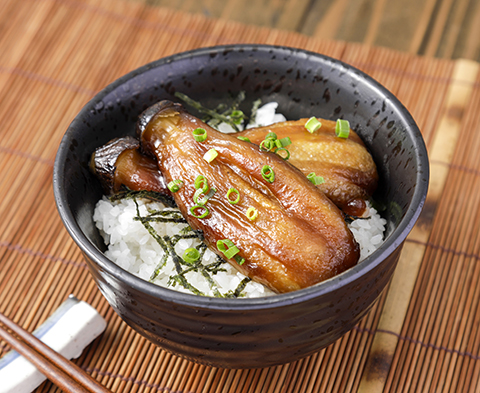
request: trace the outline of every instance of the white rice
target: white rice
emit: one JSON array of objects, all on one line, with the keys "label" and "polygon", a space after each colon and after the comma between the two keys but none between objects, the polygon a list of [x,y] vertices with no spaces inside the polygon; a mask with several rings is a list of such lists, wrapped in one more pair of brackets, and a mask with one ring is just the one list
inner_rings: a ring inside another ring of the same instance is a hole
[{"label": "white rice", "polygon": [[[135,201],[131,199],[123,199],[113,202],[104,196],[97,204],[94,213],[93,219],[107,246],[106,256],[122,268],[139,277],[158,285],[189,293],[192,292],[171,278],[179,275],[173,259],[170,255],[156,275],[154,273],[165,254],[162,247],[141,222],[135,219],[137,215],[137,206]],[[211,281],[207,280],[202,272],[193,270],[185,274],[186,280],[205,296],[226,295],[234,293],[239,285],[246,277],[227,262],[222,262],[221,268],[209,273]],[[375,251],[382,243],[386,222],[373,207],[369,205],[364,218],[353,221],[349,226],[360,247],[360,261]],[[250,123],[247,127],[266,125],[276,122],[285,120],[284,116],[276,113],[277,103],[269,103],[258,109],[256,118],[254,123]],[[150,222],[156,233],[161,237],[179,235],[189,225],[168,223]],[[241,296],[252,298],[273,295],[272,291],[258,283],[250,280],[243,290]],[[153,210],[179,210],[166,207],[159,202],[155,202],[144,199],[137,199],[139,215],[143,217]],[[192,247],[197,247],[201,244],[198,238],[192,239],[181,239],[175,245],[175,253],[181,257],[186,249]],[[214,253],[207,248],[200,263],[204,268],[220,260]],[[225,132],[234,131],[222,125],[218,128]]]},{"label": "white rice", "polygon": [[[108,248],[105,255],[122,268],[141,278],[162,286],[189,293],[189,291],[176,282],[172,282],[171,277],[178,275],[173,260],[170,256],[155,279],[150,279],[165,253],[161,246],[147,230],[140,221],[133,219],[137,215],[135,202],[131,199],[124,199],[113,202],[104,196],[96,205],[93,218]],[[356,220],[348,225],[360,246],[361,255],[360,261],[364,259],[378,248],[383,241],[383,234],[386,222],[373,207],[369,206],[368,213],[369,218]],[[227,262],[221,265],[221,271],[211,275],[214,285],[210,285],[200,271],[191,271],[185,275],[186,280],[206,296],[215,296],[214,288],[224,295],[233,292],[245,277]],[[159,236],[173,236],[189,225],[185,224],[159,223],[150,223]],[[272,291],[257,282],[250,281],[246,286],[243,292],[245,297],[256,297],[272,295]],[[140,216],[146,216],[149,210],[174,210],[166,207],[159,202],[150,201],[145,199],[137,199]],[[190,247],[197,247],[201,242],[197,239],[181,239],[176,243],[175,248],[177,255],[182,256],[185,250]],[[218,260],[216,254],[207,249],[202,260],[202,265],[206,266]]]},{"label": "white rice", "polygon": [[[139,221],[133,219],[137,215],[135,202],[131,199],[124,199],[113,202],[104,196],[96,205],[93,218],[108,248],[105,255],[119,266],[135,275],[159,285],[176,289],[185,292],[190,292],[177,283],[171,281],[171,277],[178,275],[173,259],[169,257],[160,272],[154,280],[149,280],[165,254],[162,247]],[[222,294],[233,292],[245,277],[228,263],[223,263],[219,272],[211,275],[215,283],[212,288],[201,272],[192,271],[186,274],[187,281],[200,291],[207,296],[214,296],[215,287]],[[174,236],[189,225],[156,222],[151,224],[159,236]],[[145,217],[149,210],[174,210],[157,202],[139,198],[138,203],[140,215]],[[249,297],[265,296],[273,293],[262,285],[250,280],[245,289]],[[180,239],[175,246],[176,255],[182,256],[186,249],[200,245],[200,239]],[[216,254],[207,249],[202,260],[202,265],[206,266],[218,260]]]}]

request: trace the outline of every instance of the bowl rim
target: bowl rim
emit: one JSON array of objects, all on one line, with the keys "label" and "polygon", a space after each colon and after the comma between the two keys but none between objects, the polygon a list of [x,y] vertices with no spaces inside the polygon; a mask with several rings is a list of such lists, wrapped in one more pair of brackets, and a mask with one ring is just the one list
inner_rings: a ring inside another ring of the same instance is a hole
[{"label": "bowl rim", "polygon": [[[426,199],[429,179],[429,165],[426,147],[421,133],[412,116],[400,101],[386,88],[367,74],[353,66],[332,57],[320,53],[298,48],[278,45],[258,44],[230,44],[224,45],[203,47],[170,55],[148,63],[115,80],[100,91],[83,107],[70,124],[61,141],[54,161],[53,182],[54,196],[59,214],[69,234],[87,258],[91,259],[104,270],[133,289],[158,299],[201,309],[234,310],[255,310],[278,308],[311,300],[357,280],[365,273],[374,269],[398,247],[403,243],[419,217]],[[329,279],[309,287],[292,292],[256,298],[221,298],[200,296],[181,292],[150,283],[126,271],[107,258],[87,237],[79,227],[66,201],[66,194],[61,181],[70,144],[70,134],[85,113],[94,109],[96,104],[112,91],[137,76],[154,68],[177,60],[223,52],[240,50],[247,51],[267,51],[278,50],[294,55],[300,54],[315,57],[331,67],[352,71],[362,78],[369,87],[388,99],[396,109],[405,126],[413,135],[414,148],[419,160],[419,167],[416,176],[417,181],[410,205],[397,227],[377,250],[371,255],[351,268]]]}]

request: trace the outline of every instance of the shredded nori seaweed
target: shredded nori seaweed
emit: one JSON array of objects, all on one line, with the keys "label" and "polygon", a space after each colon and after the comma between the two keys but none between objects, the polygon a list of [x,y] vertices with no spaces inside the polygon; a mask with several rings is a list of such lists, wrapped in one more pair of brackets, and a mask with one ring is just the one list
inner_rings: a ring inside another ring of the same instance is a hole
[{"label": "shredded nori seaweed", "polygon": [[[225,123],[231,126],[236,132],[241,131],[237,126],[248,118],[242,111],[239,110],[240,104],[245,100],[245,92],[241,91],[237,96],[233,98],[233,101],[230,105],[222,104],[213,109],[207,108],[199,102],[192,99],[186,95],[180,92],[175,92],[175,96],[183,101],[188,105],[195,109],[200,113],[204,115],[202,119],[204,122],[215,128],[221,123]],[[261,100],[256,100],[250,118],[254,118],[257,109],[261,102]]]},{"label": "shredded nori seaweed", "polygon": [[173,198],[170,196],[158,193],[158,192],[142,190],[143,191],[136,191],[128,189],[129,188],[124,187],[121,191],[109,197],[110,201],[117,201],[123,199],[135,199],[142,198],[154,201],[160,202],[169,207],[176,207],[176,205]]},{"label": "shredded nori seaweed", "polygon": [[[174,286],[179,285],[197,295],[206,296],[206,295],[187,281],[186,274],[191,271],[200,272],[207,282],[215,297],[230,298],[245,297],[244,288],[251,280],[249,277],[242,280],[234,291],[229,291],[224,294],[221,293],[212,277],[216,273],[227,270],[223,267],[227,262],[217,255],[216,261],[205,265],[201,262],[207,248],[201,231],[194,230],[188,225],[177,234],[172,236],[160,236],[151,224],[152,222],[173,223],[177,224],[180,223],[187,224],[187,222],[178,210],[160,210],[148,209],[148,214],[142,217],[137,199],[146,199],[161,202],[168,206],[173,207],[170,203],[164,201],[163,195],[154,192],[125,190],[109,198],[113,201],[127,198],[134,201],[136,208],[136,215],[133,219],[140,222],[160,246],[164,252],[164,254],[150,276],[149,281],[154,283],[170,256],[175,266],[176,274],[169,277],[168,285]],[[192,263],[187,262],[179,255],[175,252],[175,245],[182,239],[197,239],[201,243],[196,247],[200,253],[200,258],[196,261]]]}]

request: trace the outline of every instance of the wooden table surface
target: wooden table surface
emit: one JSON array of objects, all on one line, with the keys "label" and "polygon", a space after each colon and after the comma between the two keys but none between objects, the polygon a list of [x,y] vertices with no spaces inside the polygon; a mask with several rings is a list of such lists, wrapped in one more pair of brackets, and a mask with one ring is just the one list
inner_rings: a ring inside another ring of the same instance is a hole
[{"label": "wooden table surface", "polygon": [[149,4],[217,18],[231,20],[253,25],[298,32],[309,36],[385,47],[414,54],[454,59],[463,58],[480,61],[480,0],[474,0],[249,0],[129,0],[133,1],[143,1]]}]

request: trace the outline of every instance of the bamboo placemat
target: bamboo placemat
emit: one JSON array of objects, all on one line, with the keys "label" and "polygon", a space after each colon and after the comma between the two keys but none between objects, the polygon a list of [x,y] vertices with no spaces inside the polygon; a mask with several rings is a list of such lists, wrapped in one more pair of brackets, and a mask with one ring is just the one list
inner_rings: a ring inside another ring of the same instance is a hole
[{"label": "bamboo placemat", "polygon": [[[478,391],[480,368],[480,282],[480,204],[480,81],[479,64],[463,60],[454,61],[425,58],[385,49],[341,42],[319,40],[294,33],[250,26],[116,0],[2,0],[0,10],[0,304],[0,310],[30,331],[34,330],[71,294],[93,305],[108,321],[107,331],[83,352],[77,363],[114,392],[317,392]],[[423,133],[431,158],[431,183],[426,205],[418,224],[407,240],[398,268],[388,290],[358,326],[329,347],[305,359],[278,367],[252,370],[228,370],[197,365],[162,351],[134,332],[117,317],[96,288],[79,251],[64,229],[56,211],[52,190],[52,173],[55,154],[63,133],[79,110],[99,90],[123,74],[157,58],[197,47],[240,42],[277,44],[305,48],[341,59],[363,70],[390,89],[412,113]],[[57,389],[46,381],[38,392],[51,392]],[[2,355],[10,348],[0,343]]]}]

